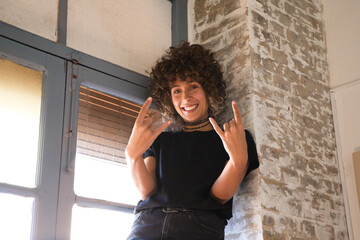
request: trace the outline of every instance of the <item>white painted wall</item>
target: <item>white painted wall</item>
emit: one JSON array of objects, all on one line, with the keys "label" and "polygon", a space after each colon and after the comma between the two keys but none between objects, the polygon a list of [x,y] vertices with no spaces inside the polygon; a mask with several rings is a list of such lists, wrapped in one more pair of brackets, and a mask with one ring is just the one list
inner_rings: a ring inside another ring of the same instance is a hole
[{"label": "white painted wall", "polygon": [[353,239],[360,239],[360,230],[359,226],[360,220],[360,208],[358,199],[355,174],[352,153],[360,151],[360,84],[360,80],[355,83],[347,86],[332,90],[333,99],[332,103],[336,108],[334,114],[337,137],[338,154],[343,182],[343,190],[345,194],[345,202],[347,210],[347,218],[350,235],[350,231],[352,227]]},{"label": "white painted wall", "polygon": [[57,26],[58,8],[59,0],[38,0],[34,1],[30,0],[0,0],[0,20],[15,26],[19,28],[35,34],[53,41],[57,41]]},{"label": "white painted wall", "polygon": [[360,29],[359,25],[360,21],[360,0],[322,0],[324,12],[323,13],[326,34],[327,52],[330,76],[329,85],[332,90],[332,102],[334,110],[334,116],[337,139],[338,155],[343,186],[345,204],[347,211],[346,215],[349,229],[350,239],[360,239],[360,229],[358,225],[360,221],[360,208],[359,208],[352,153],[360,150],[360,49]]},{"label": "white painted wall", "polygon": [[171,2],[164,0],[106,0],[102,1],[96,0],[69,0],[67,43],[69,47],[79,50],[88,54],[111,62],[140,73],[145,74],[149,67],[153,66],[158,58],[164,54],[164,50],[168,49],[171,45]]},{"label": "white painted wall", "polygon": [[355,80],[360,79],[360,13],[360,0],[322,0],[324,11],[323,15],[325,24],[328,62],[329,63],[330,79],[330,87],[333,88]]},{"label": "white painted wall", "polygon": [[188,41],[191,43],[195,43],[195,33],[194,28],[195,20],[194,22],[195,17],[195,13],[194,8],[195,4],[195,0],[188,0],[187,12],[188,16],[187,20],[188,22]]},{"label": "white painted wall", "polygon": [[[156,60],[163,55],[165,50],[171,46],[171,2],[166,0],[68,0],[67,45],[72,48],[142,74],[147,75],[146,71],[155,64]],[[30,32],[53,41],[57,41],[58,8],[59,0],[0,0],[0,20],[8,23],[26,31]]]}]

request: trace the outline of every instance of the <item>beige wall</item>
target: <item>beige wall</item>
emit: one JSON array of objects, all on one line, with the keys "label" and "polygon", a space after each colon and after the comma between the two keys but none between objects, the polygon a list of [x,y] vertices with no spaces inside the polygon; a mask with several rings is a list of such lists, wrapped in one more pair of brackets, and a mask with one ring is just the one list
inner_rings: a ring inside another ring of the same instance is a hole
[{"label": "beige wall", "polygon": [[342,179],[345,199],[345,203],[347,210],[347,218],[350,238],[356,239],[360,239],[360,228],[357,226],[360,221],[360,212],[356,187],[355,176],[352,154],[360,149],[360,94],[360,29],[358,25],[360,22],[360,1],[356,0],[345,0],[341,1],[335,0],[324,0],[323,5],[324,10],[323,15],[325,24],[328,59],[330,78],[329,85],[332,90],[332,101],[334,112],[335,125],[337,138],[338,157],[340,161],[340,171],[342,174]]},{"label": "beige wall", "polygon": [[[167,0],[105,0],[101,1],[95,0],[68,0],[67,45],[69,47],[142,74],[147,75],[146,70],[148,70],[164,52],[167,49],[171,46],[171,2]],[[0,20],[27,31],[56,42],[58,35],[58,10],[59,0],[38,0],[34,1],[22,0],[0,0]]]},{"label": "beige wall", "polygon": [[[360,221],[360,211],[358,203],[358,199],[354,165],[352,156],[354,152],[360,151],[360,94],[360,82],[351,85],[334,90],[333,91],[333,104],[336,108],[335,117],[337,121],[337,139],[338,155],[340,159],[340,167],[342,168],[343,176],[343,185],[345,196],[345,201],[347,205],[347,218],[349,227],[352,228],[353,239],[360,239],[360,229],[358,225]],[[349,233],[351,234],[351,229],[349,229]]]},{"label": "beige wall", "polygon": [[323,15],[325,23],[328,61],[330,73],[330,87],[333,88],[345,83],[360,79],[360,26],[359,28],[360,20],[360,0],[322,0],[324,11]]},{"label": "beige wall", "polygon": [[57,26],[58,8],[58,4],[59,0],[38,0],[34,1],[24,0],[0,0],[0,20],[32,33],[48,39],[53,41],[57,41]]},{"label": "beige wall", "polygon": [[69,47],[73,48],[132,70],[146,75],[146,72],[164,52],[171,44],[171,2],[164,0],[153,0],[149,1],[138,0],[126,1],[106,0],[102,1],[94,0],[69,0],[67,43]]}]

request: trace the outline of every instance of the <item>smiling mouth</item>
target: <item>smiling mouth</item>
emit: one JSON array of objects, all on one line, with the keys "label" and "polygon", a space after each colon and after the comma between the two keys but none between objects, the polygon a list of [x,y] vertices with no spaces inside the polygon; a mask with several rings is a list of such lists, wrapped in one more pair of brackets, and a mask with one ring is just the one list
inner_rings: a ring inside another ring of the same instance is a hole
[{"label": "smiling mouth", "polygon": [[184,110],[187,111],[191,111],[197,108],[198,106],[198,104],[196,104],[194,105],[189,106],[180,108]]}]

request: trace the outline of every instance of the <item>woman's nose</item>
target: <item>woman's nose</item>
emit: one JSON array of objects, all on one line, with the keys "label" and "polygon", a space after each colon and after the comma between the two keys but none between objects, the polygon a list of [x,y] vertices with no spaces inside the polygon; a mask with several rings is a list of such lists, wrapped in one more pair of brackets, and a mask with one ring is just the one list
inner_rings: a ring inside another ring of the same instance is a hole
[{"label": "woman's nose", "polygon": [[191,92],[189,90],[185,90],[183,96],[184,100],[185,99],[191,98]]}]

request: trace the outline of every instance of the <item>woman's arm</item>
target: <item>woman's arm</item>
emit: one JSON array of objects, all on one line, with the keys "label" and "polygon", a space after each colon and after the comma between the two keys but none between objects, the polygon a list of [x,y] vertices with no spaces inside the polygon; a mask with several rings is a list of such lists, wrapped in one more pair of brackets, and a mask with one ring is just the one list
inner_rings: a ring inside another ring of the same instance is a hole
[{"label": "woman's arm", "polygon": [[233,164],[233,161],[229,160],[226,165],[221,174],[215,182],[212,187],[210,193],[213,198],[222,204],[226,203],[226,202],[232,198],[237,191],[239,184],[241,183],[245,176],[246,172],[248,168],[248,163],[247,163],[243,166],[237,166]]},{"label": "woman's arm", "polygon": [[142,107],[136,120],[127,146],[125,150],[125,154],[131,173],[135,185],[140,193],[143,200],[147,199],[156,189],[156,181],[155,174],[156,162],[154,157],[148,157],[144,159],[142,156],[145,151],[151,146],[154,141],[169,125],[170,121],[163,124],[160,128],[156,130],[152,124],[153,118],[146,115],[149,108],[151,104],[152,99],[148,98]]},{"label": "woman's arm", "polygon": [[129,157],[127,157],[127,162],[130,169],[131,175],[136,187],[140,193],[142,200],[145,200],[155,192],[156,192],[156,179],[155,175],[156,163],[155,157],[150,156],[144,159],[141,157],[137,159],[133,159]]},{"label": "woman's arm", "polygon": [[248,159],[247,145],[245,131],[242,122],[240,111],[236,103],[233,100],[232,105],[234,113],[234,118],[228,123],[224,123],[224,131],[222,131],[215,121],[211,117],[210,119],[211,123],[218,134],[222,140],[224,147],[228,154],[229,154],[230,158],[222,172],[211,188],[211,193],[212,197],[218,201],[223,204],[233,197],[233,196],[237,191],[239,185],[244,178],[246,173],[249,166]]}]

